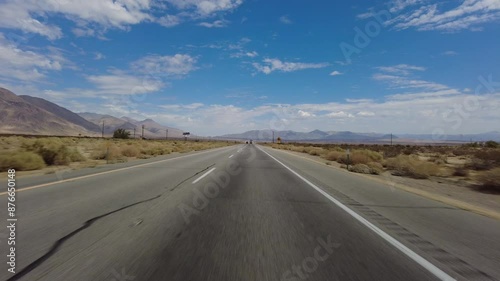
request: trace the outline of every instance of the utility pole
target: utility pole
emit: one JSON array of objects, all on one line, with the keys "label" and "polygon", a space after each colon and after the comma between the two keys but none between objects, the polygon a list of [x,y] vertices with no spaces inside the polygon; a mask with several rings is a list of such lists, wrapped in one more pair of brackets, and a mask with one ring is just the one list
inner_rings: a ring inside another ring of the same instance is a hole
[{"label": "utility pole", "polygon": [[391,147],[393,144],[393,134],[391,132]]},{"label": "utility pole", "polygon": [[103,119],[102,128],[102,138],[104,138],[104,126],[105,124]]},{"label": "utility pole", "polygon": [[272,132],[273,137],[272,138],[272,142],[275,143],[275,139],[274,130]]},{"label": "utility pole", "polygon": [[168,140],[168,129],[166,129],[166,140]]},{"label": "utility pole", "polygon": [[136,127],[134,127],[134,139],[136,139]]},{"label": "utility pole", "polygon": [[142,139],[144,139],[144,133],[145,125],[142,125]]}]

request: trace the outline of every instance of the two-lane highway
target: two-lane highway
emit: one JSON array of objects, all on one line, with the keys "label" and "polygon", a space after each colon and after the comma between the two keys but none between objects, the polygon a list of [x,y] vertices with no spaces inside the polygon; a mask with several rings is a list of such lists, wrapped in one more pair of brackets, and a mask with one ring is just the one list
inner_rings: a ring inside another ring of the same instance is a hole
[{"label": "two-lane highway", "polygon": [[[1,280],[296,280],[496,280],[500,275],[500,270],[494,268],[500,256],[500,248],[495,239],[500,232],[500,222],[463,211],[451,210],[452,214],[441,210],[447,206],[402,192],[390,191],[345,172],[335,172],[331,169],[282,152],[254,145],[240,145],[180,157],[158,160],[94,175],[88,175],[58,183],[41,185],[18,193],[18,218],[17,275],[12,275],[5,270],[0,273]],[[441,224],[444,218],[458,230],[481,221],[481,236],[475,241],[468,241],[477,232],[458,233],[452,228],[435,229],[434,225]],[[397,208],[381,208],[393,204],[410,208],[421,204],[431,207],[402,212]],[[5,242],[1,241],[3,265],[6,261]],[[463,262],[462,267],[448,264],[446,260]],[[489,245],[471,251],[481,241]],[[1,206],[7,206],[4,194],[0,199]],[[446,235],[450,241],[441,245]],[[32,184],[37,179],[26,179]]]}]

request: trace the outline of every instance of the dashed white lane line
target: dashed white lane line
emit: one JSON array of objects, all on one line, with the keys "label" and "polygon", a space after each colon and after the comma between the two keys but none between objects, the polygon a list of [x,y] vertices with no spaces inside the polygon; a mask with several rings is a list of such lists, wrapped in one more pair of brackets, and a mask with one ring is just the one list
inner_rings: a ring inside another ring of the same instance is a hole
[{"label": "dashed white lane line", "polygon": [[207,176],[216,169],[215,167],[211,169],[198,178],[194,181],[193,180],[192,184],[195,184]]},{"label": "dashed white lane line", "polygon": [[231,155],[230,157],[229,155],[229,159],[233,158],[234,156],[235,155]]},{"label": "dashed white lane line", "polygon": [[[126,170],[128,170],[152,165],[181,159],[196,156],[220,150],[225,149],[225,147],[216,149],[212,150],[209,150],[193,154],[176,157],[171,158],[163,160],[141,164],[136,165],[107,171],[78,177],[57,181],[23,188],[18,189],[16,192],[22,192],[40,188],[68,182],[72,182],[97,176],[109,174]],[[7,192],[0,192],[0,196],[7,195]]]},{"label": "dashed white lane line", "polygon": [[323,190],[290,168],[268,153],[259,147],[259,149],[277,162],[299,178],[308,185],[316,190],[350,215],[396,248],[411,259],[423,267],[435,276],[441,280],[446,281],[457,280],[452,277],[404,245],[394,238],[380,229],[358,214],[346,206]]}]

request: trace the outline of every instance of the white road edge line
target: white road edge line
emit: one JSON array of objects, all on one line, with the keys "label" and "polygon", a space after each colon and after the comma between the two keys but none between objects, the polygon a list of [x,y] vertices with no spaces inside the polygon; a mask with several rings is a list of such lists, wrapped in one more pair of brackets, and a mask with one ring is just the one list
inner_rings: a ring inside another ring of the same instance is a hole
[{"label": "white road edge line", "polygon": [[216,169],[215,167],[211,169],[204,174],[194,181],[193,180],[192,184],[195,184],[201,180],[205,177],[207,176]]},{"label": "white road edge line", "polygon": [[410,249],[388,234],[383,231],[355,212],[330,195],[320,188],[290,168],[268,153],[259,147],[259,149],[284,167],[303,181],[311,187],[313,188],[357,220],[364,225],[370,229],[378,235],[403,253],[411,259],[426,269],[439,279],[449,281],[457,279],[455,279],[428,261]]},{"label": "white road edge line", "polygon": [[[208,153],[220,150],[226,149],[229,147],[222,147],[191,154],[189,155],[184,155],[163,160],[156,161],[142,164],[135,165],[127,167],[115,169],[97,173],[77,177],[64,180],[61,180],[33,186],[21,188],[16,190],[16,192],[22,192],[43,187],[59,184],[63,183],[76,181],[97,176],[118,172],[131,169],[157,164],[190,157]],[[0,196],[6,195],[9,192],[0,192]]]},{"label": "white road edge line", "polygon": [[233,155],[232,155],[228,157],[230,158],[228,159],[230,159],[235,156]]}]

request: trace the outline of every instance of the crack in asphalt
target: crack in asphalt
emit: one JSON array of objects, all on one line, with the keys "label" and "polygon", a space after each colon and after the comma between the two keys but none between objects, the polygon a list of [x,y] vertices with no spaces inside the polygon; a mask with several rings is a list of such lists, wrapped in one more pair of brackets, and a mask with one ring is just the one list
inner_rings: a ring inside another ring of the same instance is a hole
[{"label": "crack in asphalt", "polygon": [[[98,216],[92,218],[86,221],[82,226],[68,234],[57,240],[52,246],[49,251],[42,256],[25,267],[17,273],[5,281],[14,281],[18,280],[39,266],[48,259],[55,254],[62,245],[66,241],[80,232],[86,229],[98,220],[113,214],[124,210],[140,204],[152,201],[158,199],[166,193],[164,191],[163,193],[151,198],[136,202],[131,204]],[[178,184],[173,188],[168,191],[172,191],[190,179],[194,177],[216,165],[217,164],[213,164],[202,170],[187,178]]]},{"label": "crack in asphalt", "polygon": [[206,171],[215,166],[217,164],[213,164],[209,166],[202,170],[187,178],[182,181],[175,186],[171,189],[169,190],[172,191],[173,191],[183,184],[187,181]]},{"label": "crack in asphalt", "polygon": [[91,226],[95,222],[100,219],[110,215],[116,213],[134,206],[154,200],[160,198],[164,194],[160,194],[160,195],[144,200],[131,204],[99,216],[97,216],[88,220],[79,228],[59,239],[54,243],[49,251],[39,258],[24,268],[16,274],[8,279],[6,281],[11,281],[18,280],[25,275],[33,270],[57,252],[57,251],[64,242],[85,229]]}]

